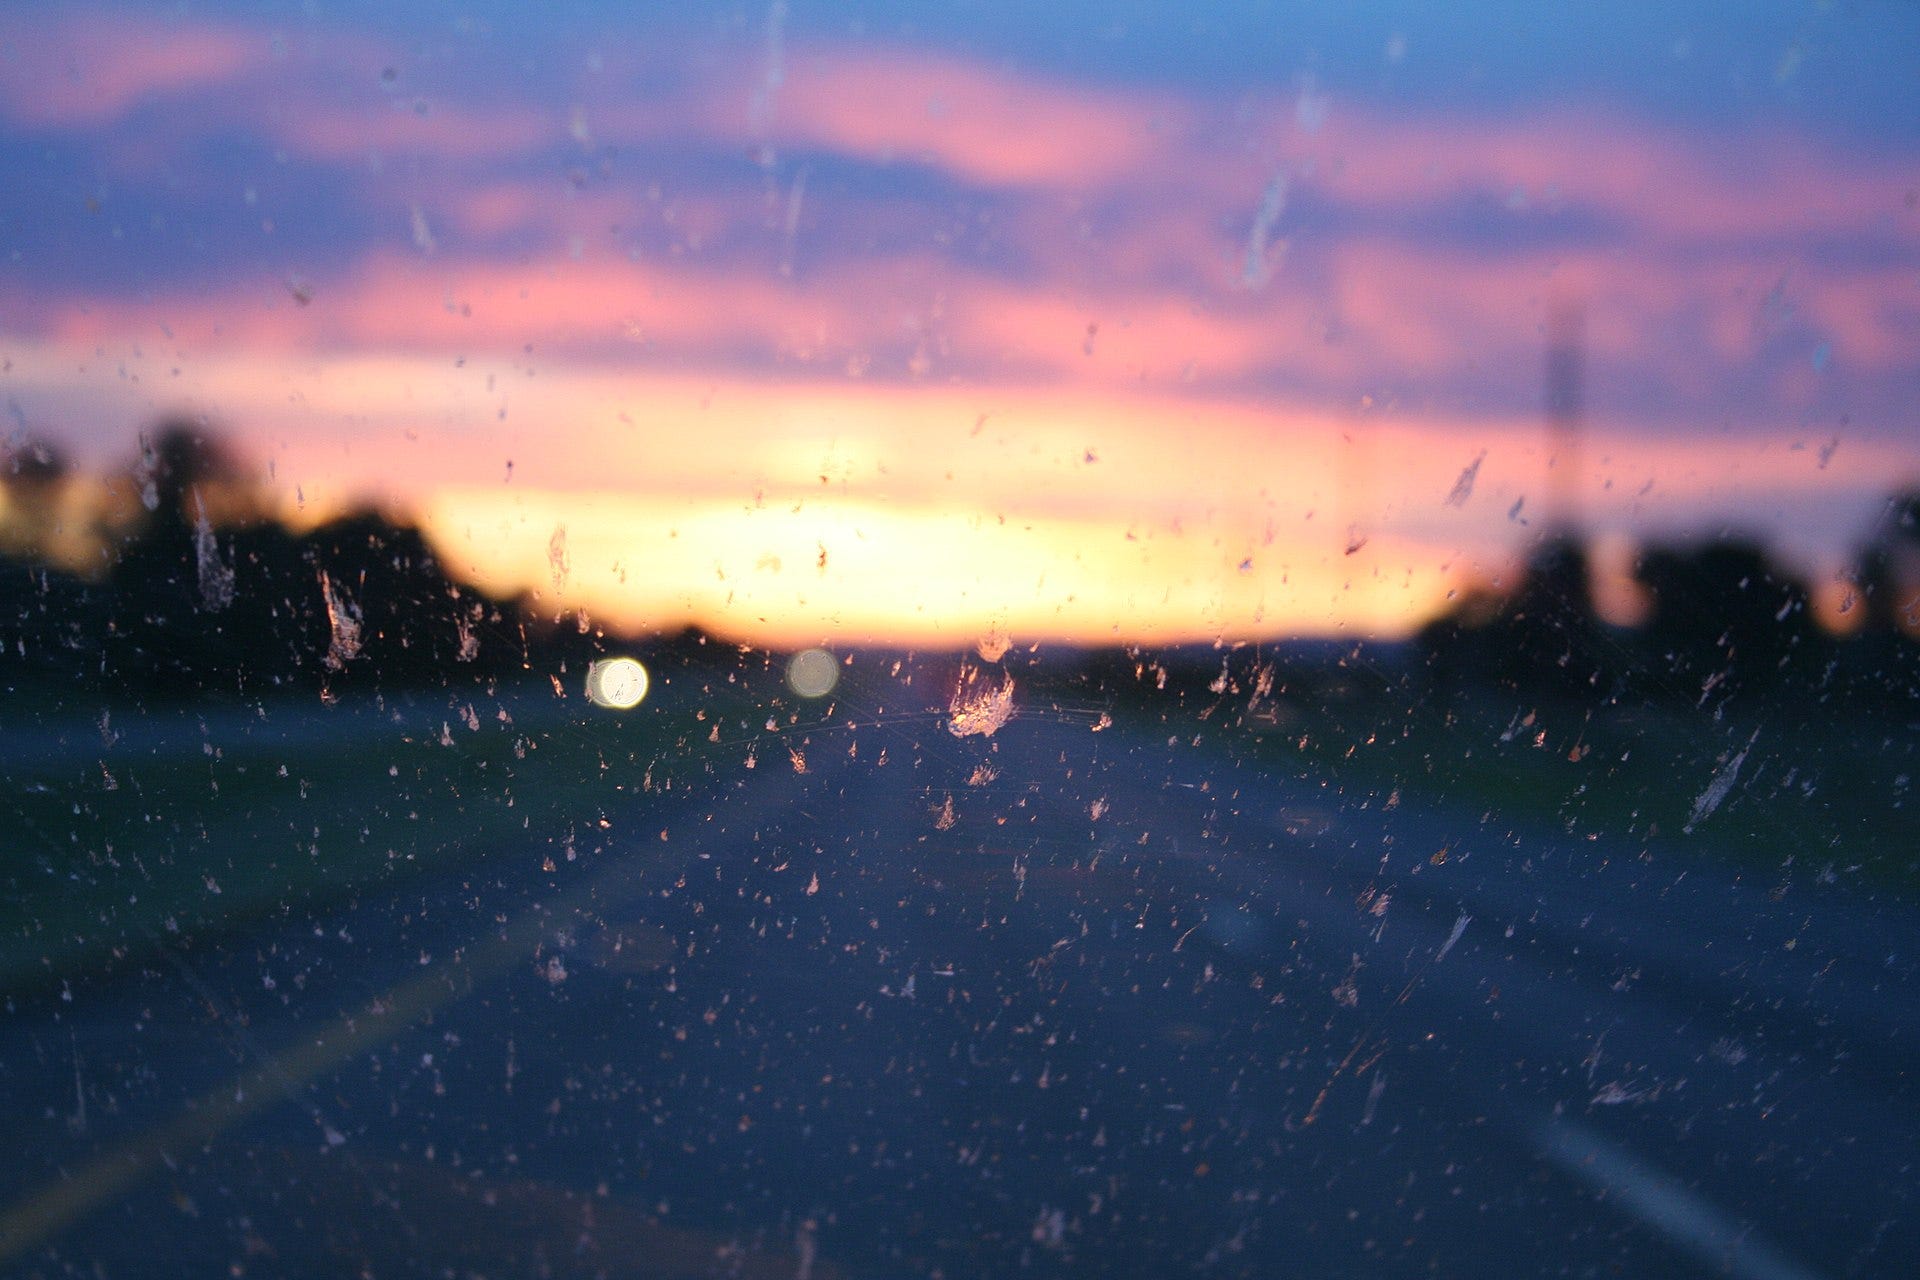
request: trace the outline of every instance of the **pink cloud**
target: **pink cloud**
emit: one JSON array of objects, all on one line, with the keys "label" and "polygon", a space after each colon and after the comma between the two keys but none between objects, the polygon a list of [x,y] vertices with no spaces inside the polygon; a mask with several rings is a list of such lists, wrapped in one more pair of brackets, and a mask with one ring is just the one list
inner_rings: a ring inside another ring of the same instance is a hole
[{"label": "pink cloud", "polygon": [[19,326],[75,343],[163,337],[183,351],[435,351],[464,354],[517,351],[530,343],[546,351],[629,343],[637,355],[649,346],[721,353],[740,344],[786,350],[828,342],[852,350],[897,338],[910,315],[836,292],[807,292],[765,275],[726,275],[623,261],[576,261],[563,255],[529,264],[484,260],[418,259],[382,253],[365,259],[349,275],[313,281],[303,305],[285,281],[263,277],[215,294],[198,287],[148,301],[89,296],[51,305],[49,298],[0,293],[0,313]]},{"label": "pink cloud", "polygon": [[[767,262],[734,265],[551,252],[521,262],[455,252],[370,254],[346,272],[313,280],[307,306],[283,279],[264,276],[214,293],[201,286],[145,300],[0,292],[0,311],[14,328],[89,344],[160,337],[184,353],[230,350],[441,352],[461,357],[537,350],[748,372],[772,360],[839,373],[1031,378],[1212,393],[1268,376],[1338,394],[1412,380],[1441,395],[1507,370],[1533,396],[1549,304],[1571,297],[1584,305],[1595,404],[1608,404],[1616,381],[1667,388],[1678,412],[1709,401],[1733,411],[1728,388],[1773,359],[1766,293],[1782,274],[1805,325],[1808,368],[1818,339],[1854,378],[1900,379],[1920,312],[1920,285],[1895,269],[1794,273],[1793,261],[1624,262],[1605,251],[1465,251],[1376,237],[1321,247],[1313,282],[1281,276],[1263,291],[1208,292],[1122,277],[1070,288],[1060,282],[1073,266],[1042,260],[1031,282],[972,270],[931,253],[851,260],[785,279]],[[513,218],[528,204],[508,188],[478,197]],[[1819,381],[1783,382],[1787,406],[1812,403]]]},{"label": "pink cloud", "polygon": [[175,96],[233,80],[270,58],[272,50],[264,36],[232,27],[167,22],[140,15],[100,10],[79,14],[17,13],[0,18],[0,45],[17,53],[0,80],[0,98],[9,114],[32,125],[97,126],[118,118],[141,103]]},{"label": "pink cloud", "polygon": [[[1335,108],[1313,134],[1279,126],[1224,155],[1218,146],[1204,167],[1216,196],[1237,188],[1249,202],[1268,172],[1285,171],[1301,184],[1360,208],[1404,211],[1473,193],[1510,203],[1519,216],[1582,208],[1616,217],[1643,241],[1740,241],[1770,236],[1879,231],[1920,244],[1920,220],[1910,200],[1914,187],[1910,164],[1841,152],[1784,129],[1744,130],[1731,136],[1658,125],[1599,107],[1579,115],[1560,112],[1520,120],[1393,114],[1357,105]],[[1281,116],[1276,104],[1264,117]],[[1257,168],[1247,155],[1263,157]]]},{"label": "pink cloud", "polygon": [[475,237],[490,238],[533,226],[552,228],[553,189],[520,182],[480,182],[442,196],[438,204],[462,231]]},{"label": "pink cloud", "polygon": [[[972,186],[1083,195],[1103,191],[1161,215],[1181,211],[1214,227],[1250,224],[1269,179],[1283,172],[1296,186],[1359,208],[1405,213],[1472,193],[1515,202],[1525,216],[1581,207],[1619,219],[1639,241],[1734,241],[1751,237],[1873,231],[1913,245],[1920,237],[1910,164],[1837,152],[1784,130],[1724,137],[1663,127],[1603,108],[1518,119],[1396,114],[1338,98],[1314,131],[1297,128],[1290,102],[1114,89],[985,66],[974,60],[901,47],[818,44],[791,51],[780,84],[768,84],[755,58],[701,66],[684,50],[660,60],[676,73],[637,101],[625,76],[579,84],[581,104],[495,105],[438,95],[425,107],[381,95],[362,110],[340,105],[338,73],[369,74],[384,52],[366,39],[308,38],[286,51],[267,31],[100,11],[74,16],[0,18],[0,37],[22,52],[0,89],[8,111],[34,123],[103,124],[141,102],[244,80],[248,91],[213,105],[308,157],[338,162],[388,150],[469,162],[510,157],[580,135],[582,145],[700,141],[728,147],[818,147],[869,162],[929,164]],[[1162,247],[1214,276],[1219,258],[1203,237]]]},{"label": "pink cloud", "polygon": [[1833,341],[1835,356],[1858,367],[1891,372],[1912,369],[1920,346],[1920,269],[1878,272],[1863,270],[1824,272],[1806,282],[1803,290],[1807,309]]},{"label": "pink cloud", "polygon": [[274,127],[282,141],[302,154],[327,161],[357,161],[371,154],[394,152],[465,161],[505,157],[566,138],[566,122],[546,112],[522,107],[481,107],[452,104],[419,105],[398,99],[381,101],[364,109],[314,108],[287,112]]},{"label": "pink cloud", "polygon": [[[1585,312],[1587,351],[1600,382],[1589,392],[1606,399],[1609,378],[1660,384],[1685,400],[1724,397],[1727,380],[1770,359],[1767,348],[1781,321],[1771,320],[1768,294],[1782,281],[1782,306],[1807,327],[1802,337],[1809,368],[1818,341],[1856,377],[1897,379],[1911,370],[1911,354],[1920,338],[1920,281],[1901,267],[1809,269],[1792,255],[1781,253],[1690,262],[1662,255],[1628,258],[1599,249],[1468,252],[1376,238],[1343,243],[1330,252],[1329,303],[1349,342],[1366,347],[1366,364],[1444,386],[1470,362],[1533,371],[1545,341],[1544,320],[1550,303],[1577,299]],[[1790,383],[1793,404],[1808,404],[1818,383],[1804,378]],[[1721,401],[1722,411],[1757,407]]]},{"label": "pink cloud", "polygon": [[902,49],[853,53],[823,47],[794,58],[784,82],[768,106],[770,137],[779,142],[822,146],[869,160],[927,162],[984,186],[1086,187],[1107,184],[1165,160],[1167,141],[1184,131],[1188,110],[1176,99],[1058,84],[1035,77],[988,69],[970,61]]},{"label": "pink cloud", "polygon": [[760,147],[816,147],[874,163],[925,164],[981,187],[1084,189],[1112,184],[1162,161],[1188,128],[1193,110],[1176,97],[1096,89],[986,68],[969,60],[898,48],[851,52],[825,45],[794,54],[776,92],[755,83],[756,69],[742,64],[679,83],[646,99],[591,100],[567,110],[523,106],[485,107],[437,98],[423,114],[400,102],[391,110],[355,112],[321,99],[284,112],[274,129],[288,147],[322,159],[356,158],[370,150],[392,150],[459,160],[508,157],[576,139],[587,151],[598,145],[697,141],[737,148],[744,157]]}]

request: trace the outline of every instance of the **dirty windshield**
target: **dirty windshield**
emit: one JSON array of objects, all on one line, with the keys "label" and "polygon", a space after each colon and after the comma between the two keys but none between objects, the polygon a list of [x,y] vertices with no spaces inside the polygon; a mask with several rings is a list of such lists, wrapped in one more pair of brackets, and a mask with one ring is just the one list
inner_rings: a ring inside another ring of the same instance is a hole
[{"label": "dirty windshield", "polygon": [[1754,1280],[1920,1275],[1920,949],[1920,10],[1909,4],[819,3],[518,5],[492,0],[100,0],[0,12],[0,1134],[0,1277],[329,1277],[1728,1276]]}]

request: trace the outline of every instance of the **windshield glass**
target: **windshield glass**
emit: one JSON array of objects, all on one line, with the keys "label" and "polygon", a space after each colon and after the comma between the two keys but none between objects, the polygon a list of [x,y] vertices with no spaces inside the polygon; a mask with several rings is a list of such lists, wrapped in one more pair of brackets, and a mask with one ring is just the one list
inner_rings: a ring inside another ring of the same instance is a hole
[{"label": "windshield glass", "polygon": [[0,1132],[0,1275],[456,1276],[1898,1275],[1918,1272],[1914,789],[1920,709],[1920,8],[1904,4],[918,4],[104,3],[0,12]]}]

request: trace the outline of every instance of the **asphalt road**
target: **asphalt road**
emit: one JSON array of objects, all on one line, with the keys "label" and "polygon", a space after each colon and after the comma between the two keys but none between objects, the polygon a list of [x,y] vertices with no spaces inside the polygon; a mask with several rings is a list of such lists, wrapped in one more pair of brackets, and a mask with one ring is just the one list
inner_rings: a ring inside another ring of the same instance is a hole
[{"label": "asphalt road", "polygon": [[373,893],[317,919],[296,911],[218,936],[158,942],[111,972],[15,992],[0,1015],[0,1128],[13,1150],[0,1175],[0,1271],[21,1275],[715,1276],[1342,1275],[1904,1276],[1920,1273],[1917,913],[1804,874],[1751,884],[1689,853],[1686,840],[1610,844],[1309,777],[1198,725],[1164,736],[1029,711],[988,737],[954,738],[938,717],[914,716],[767,738],[753,762],[693,753],[607,807],[607,827],[568,845],[530,835],[524,854]]}]

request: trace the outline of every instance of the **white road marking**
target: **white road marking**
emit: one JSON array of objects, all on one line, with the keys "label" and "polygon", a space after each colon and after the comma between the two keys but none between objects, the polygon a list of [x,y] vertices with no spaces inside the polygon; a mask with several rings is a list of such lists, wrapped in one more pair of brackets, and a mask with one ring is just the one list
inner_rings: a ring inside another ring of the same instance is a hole
[{"label": "white road marking", "polygon": [[1819,1274],[1800,1265],[1764,1238],[1756,1228],[1740,1223],[1660,1169],[1643,1162],[1574,1121],[1561,1117],[1540,1125],[1535,1136],[1543,1154],[1556,1165],[1601,1192],[1627,1212],[1718,1272],[1748,1280],[1820,1280]]}]

